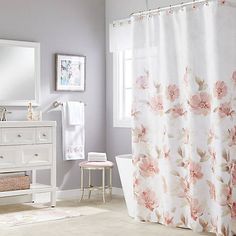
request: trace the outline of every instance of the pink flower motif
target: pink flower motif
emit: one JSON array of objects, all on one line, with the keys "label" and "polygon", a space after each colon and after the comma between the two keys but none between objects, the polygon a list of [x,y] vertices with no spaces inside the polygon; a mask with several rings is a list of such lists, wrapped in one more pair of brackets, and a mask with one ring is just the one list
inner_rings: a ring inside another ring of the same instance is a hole
[{"label": "pink flower motif", "polygon": [[215,186],[212,182],[208,181],[207,181],[209,188],[210,197],[212,200],[216,200],[216,193]]},{"label": "pink flower motif", "polygon": [[143,157],[139,163],[140,174],[144,177],[152,177],[156,175],[156,174],[160,172],[159,171],[158,165],[156,161],[150,157],[144,157],[144,159]]},{"label": "pink flower motif", "polygon": [[183,106],[181,104],[177,104],[176,106],[175,104],[173,108],[171,108],[171,113],[173,118],[177,118],[185,115],[186,113],[186,111],[184,111]]},{"label": "pink flower motif", "polygon": [[173,85],[169,85],[167,88],[167,98],[172,102],[176,100],[179,96],[179,89],[174,83]]},{"label": "pink flower motif", "polygon": [[223,185],[222,186],[220,197],[221,198],[220,203],[222,206],[231,205],[232,203],[232,191],[231,187],[225,184]]},{"label": "pink flower motif", "polygon": [[208,115],[211,109],[211,97],[208,93],[204,92],[201,92],[192,96],[189,102],[189,104],[195,113],[196,114],[200,115],[204,115],[204,116]]},{"label": "pink flower motif", "polygon": [[216,151],[214,149],[210,147],[209,150],[208,150],[213,164],[212,167],[214,167],[216,163]]},{"label": "pink flower motif", "polygon": [[190,133],[188,129],[184,128],[182,128],[182,133],[183,137],[182,135],[183,139],[183,143],[185,144],[188,144],[189,142],[190,137]]},{"label": "pink flower motif", "polygon": [[235,125],[232,129],[228,130],[229,134],[229,136],[228,139],[229,137],[228,144],[230,147],[236,145],[236,127]]},{"label": "pink flower motif", "polygon": [[210,128],[208,132],[208,143],[211,143],[213,140],[217,138],[214,128]]},{"label": "pink flower motif", "polygon": [[165,225],[169,225],[173,224],[173,220],[174,218],[172,215],[171,217],[168,211],[164,216],[164,223]]},{"label": "pink flower motif", "polygon": [[[132,159],[133,165],[136,165],[141,159],[141,155],[134,155]],[[143,154],[143,156],[144,156],[144,155]]]},{"label": "pink flower motif", "polygon": [[144,142],[148,141],[146,140],[147,138],[147,130],[142,124],[140,128],[136,127],[137,128],[133,129],[133,134],[132,132],[133,138],[134,143]]},{"label": "pink flower motif", "polygon": [[163,150],[163,154],[165,159],[170,159],[170,148],[165,145],[164,144]]},{"label": "pink flower motif", "polygon": [[203,216],[203,207],[201,206],[200,205],[198,200],[196,199],[190,199],[190,207],[191,215],[192,219],[196,221],[202,214]]},{"label": "pink flower motif", "polygon": [[214,92],[215,97],[219,99],[221,99],[227,95],[227,86],[225,82],[223,81],[217,81],[215,85]]},{"label": "pink flower motif", "polygon": [[218,232],[218,225],[217,227],[218,221],[218,217],[216,218],[212,218],[210,224],[211,222],[212,228],[212,232]]},{"label": "pink flower motif", "polygon": [[181,193],[177,196],[188,199],[189,198],[189,194],[190,188],[189,181],[188,181],[185,179],[181,177],[179,181],[180,181],[180,187]]},{"label": "pink flower motif", "polygon": [[196,163],[197,162],[190,161],[189,165],[190,177],[190,183],[196,184],[194,183],[198,182],[196,181],[202,178],[203,177],[203,173],[201,172],[201,168],[200,164]]},{"label": "pink flower motif", "polygon": [[133,188],[135,193],[137,193],[140,185],[141,183],[140,179],[139,179],[135,177],[133,183]]},{"label": "pink flower motif", "polygon": [[236,71],[234,71],[232,75],[232,79],[235,84],[236,84]]},{"label": "pink flower motif", "polygon": [[155,96],[150,99],[150,103],[149,103],[152,110],[157,113],[162,113],[164,109],[162,96],[158,95],[156,96]]},{"label": "pink flower motif", "polygon": [[137,119],[141,112],[138,110],[134,108],[132,108],[131,111],[131,116],[135,119]]},{"label": "pink flower motif", "polygon": [[155,192],[151,190],[148,187],[146,190],[142,192],[137,194],[137,200],[138,204],[145,207],[151,211],[153,211],[157,206],[158,208],[159,204],[157,200]]},{"label": "pink flower motif", "polygon": [[147,71],[145,75],[139,76],[136,80],[136,82],[137,88],[142,89],[143,89],[143,90],[148,88],[149,86],[149,72]]},{"label": "pink flower motif", "polygon": [[230,102],[224,102],[226,103],[222,103],[219,107],[218,109],[219,115],[222,119],[223,118],[229,116],[233,117],[231,116],[235,113],[232,109]]},{"label": "pink flower motif", "polygon": [[233,163],[232,166],[231,175],[232,173],[232,183],[235,187],[236,185],[236,163]]},{"label": "pink flower motif", "polygon": [[140,184],[140,180],[138,178],[134,178],[133,186],[139,186]]},{"label": "pink flower motif", "polygon": [[233,202],[231,211],[231,215],[232,217],[236,217],[236,202]]}]

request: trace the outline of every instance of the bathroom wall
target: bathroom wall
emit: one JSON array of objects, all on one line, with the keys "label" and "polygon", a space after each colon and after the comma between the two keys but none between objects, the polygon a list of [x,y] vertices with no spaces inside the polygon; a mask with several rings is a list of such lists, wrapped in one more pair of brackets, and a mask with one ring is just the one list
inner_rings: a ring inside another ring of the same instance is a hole
[{"label": "bathroom wall", "polygon": [[[112,55],[109,51],[109,25],[112,21],[127,18],[131,13],[143,10],[156,8],[176,4],[183,1],[177,0],[151,0],[147,1],[149,6],[146,5],[146,0],[118,0],[106,0],[106,98],[106,122],[106,149],[110,159],[115,161],[115,156],[119,154],[124,154],[131,153],[131,132],[129,128],[113,128],[113,82],[112,78],[113,74],[112,63]],[[114,186],[120,187],[120,181],[117,169],[115,167],[114,174]]]},{"label": "bathroom wall", "polygon": [[[91,150],[96,151],[105,151],[105,122],[106,118],[105,113],[105,0],[11,0],[0,0],[0,39],[20,40],[41,42],[41,108],[43,111],[43,118],[47,120],[56,120],[58,125],[57,128],[57,184],[60,189],[77,189],[80,185],[80,177],[78,161],[62,161],[61,124],[61,120],[60,111],[54,111],[50,108],[53,101],[80,100],[86,102],[86,153]],[[55,92],[55,53],[59,53],[85,55],[87,57],[86,76],[86,92]],[[21,120],[26,118],[26,109],[16,108],[8,108],[14,113],[8,116],[10,120]],[[49,173],[39,173],[39,180],[45,183]]]}]

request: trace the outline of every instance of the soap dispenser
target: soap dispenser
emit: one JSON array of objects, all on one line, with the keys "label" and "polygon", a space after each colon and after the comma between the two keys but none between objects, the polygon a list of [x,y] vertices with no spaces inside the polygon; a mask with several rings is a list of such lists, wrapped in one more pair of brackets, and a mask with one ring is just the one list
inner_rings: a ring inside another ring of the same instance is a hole
[{"label": "soap dispenser", "polygon": [[32,121],[33,119],[33,109],[32,104],[30,101],[28,107],[27,119],[28,121]]}]

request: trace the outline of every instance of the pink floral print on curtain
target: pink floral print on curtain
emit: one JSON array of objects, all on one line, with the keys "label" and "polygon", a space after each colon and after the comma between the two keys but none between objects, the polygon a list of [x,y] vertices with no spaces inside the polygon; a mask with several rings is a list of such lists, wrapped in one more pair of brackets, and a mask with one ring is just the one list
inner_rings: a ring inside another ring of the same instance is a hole
[{"label": "pink floral print on curtain", "polygon": [[[207,190],[209,199],[221,208],[223,216],[232,214],[232,218],[236,216],[236,204],[232,198],[232,186],[236,186],[236,162],[231,155],[235,152],[236,144],[236,128],[231,121],[235,114],[233,107],[229,104],[233,103],[231,96],[228,96],[224,102],[215,107],[212,104],[213,97],[220,100],[227,95],[226,90],[226,83],[218,81],[223,90],[219,91],[216,96],[215,90],[202,91],[194,94],[180,104],[180,101],[174,102],[181,94],[177,86],[167,86],[167,95],[171,87],[171,94],[166,97],[171,102],[168,107],[164,107],[164,96],[160,94],[150,97],[149,101],[145,102],[142,106],[145,112],[145,116],[149,116],[159,121],[168,120],[169,115],[175,122],[169,125],[169,131],[167,135],[165,129],[161,129],[157,138],[157,143],[152,139],[153,131],[150,124],[145,121],[137,119],[136,126],[133,130],[133,137],[134,147],[142,145],[141,152],[134,158],[134,164],[136,167],[134,187],[137,203],[149,212],[144,219],[150,221],[154,212],[158,217],[158,222],[168,225],[173,225],[185,227],[193,227],[191,220],[198,223],[202,227],[202,231],[216,232],[220,231],[225,232],[221,235],[230,235],[228,227],[218,228],[217,223],[218,217],[206,219],[206,204],[200,195],[195,196],[194,189],[198,189],[200,194],[203,189]],[[145,183],[155,181],[159,182],[161,171],[163,175],[163,164],[171,166],[173,169],[165,169],[164,174],[161,179],[164,186],[161,190],[171,197],[176,195],[179,199],[183,199],[183,207],[189,207],[190,221],[183,213],[176,223],[175,221],[175,209],[172,211],[159,210],[161,203],[158,199],[159,194],[149,187],[144,189]],[[196,116],[202,119],[213,116],[219,122],[223,119],[228,119],[228,125],[220,128],[223,133],[218,135],[210,128],[204,135],[198,137],[184,122],[179,120],[191,117]],[[205,138],[206,148],[197,145],[192,157],[188,156],[185,152],[189,145],[195,146],[189,142],[193,139],[201,138]],[[174,148],[167,148],[166,144],[163,143],[163,149],[157,147],[158,143],[158,138],[164,140],[167,136],[170,139],[179,138],[176,141],[179,145],[178,149],[174,155]],[[214,145],[218,145],[222,142],[223,149],[221,154],[214,151]],[[222,175],[232,175],[227,181],[217,173],[216,167],[220,169]],[[174,189],[170,190],[168,184],[172,185],[170,180],[172,177],[175,184]],[[144,155],[145,152],[152,152],[153,154]],[[224,136],[226,140],[220,139],[220,135]],[[177,91],[178,96],[174,95],[173,91]],[[206,191],[203,196],[207,197]],[[211,173],[204,173],[209,170]],[[176,123],[176,127],[171,127]],[[139,113],[143,113],[140,109]]]}]

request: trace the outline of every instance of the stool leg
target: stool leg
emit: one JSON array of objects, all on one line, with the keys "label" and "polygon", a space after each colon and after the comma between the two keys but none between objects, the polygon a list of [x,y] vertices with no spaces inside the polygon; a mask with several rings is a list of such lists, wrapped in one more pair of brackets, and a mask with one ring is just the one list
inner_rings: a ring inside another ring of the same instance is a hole
[{"label": "stool leg", "polygon": [[102,185],[103,197],[103,201],[105,204],[105,168],[103,168],[102,171]]},{"label": "stool leg", "polygon": [[84,171],[82,167],[81,168],[81,197],[80,201],[84,200],[83,199],[84,193],[84,179],[83,181],[84,175]]},{"label": "stool leg", "polygon": [[109,185],[110,197],[112,200],[112,168],[110,168],[110,184]]},{"label": "stool leg", "polygon": [[[36,170],[32,170],[32,184],[35,184],[36,182]],[[35,200],[35,194],[32,194],[32,201],[34,204]]]},{"label": "stool leg", "polygon": [[[93,187],[92,186],[91,181],[91,171],[89,168],[89,188]],[[89,200],[91,196],[91,189],[89,189],[89,193],[88,198]]]}]

